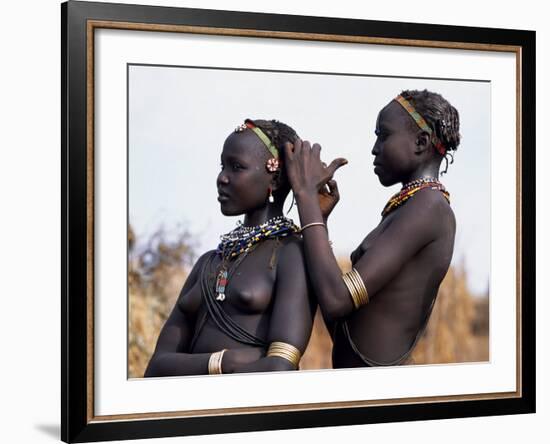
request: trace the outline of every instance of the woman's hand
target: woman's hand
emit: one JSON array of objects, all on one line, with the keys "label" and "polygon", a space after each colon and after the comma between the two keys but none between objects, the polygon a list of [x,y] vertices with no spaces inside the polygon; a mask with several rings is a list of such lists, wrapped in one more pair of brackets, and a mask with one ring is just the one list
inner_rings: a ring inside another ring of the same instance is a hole
[{"label": "woman's hand", "polygon": [[229,349],[225,351],[222,360],[222,373],[233,373],[235,369],[243,365],[249,364],[258,360],[265,356],[266,350],[259,347],[242,347],[244,348]]},{"label": "woman's hand", "polygon": [[[333,176],[336,170],[347,163],[346,159],[340,158],[334,159],[327,168],[321,161],[320,156],[321,146],[317,144],[310,145],[308,141],[297,140],[294,144],[288,143],[285,146],[285,165],[288,178],[295,195],[308,194],[315,195],[324,187]],[[334,208],[335,202],[328,213]]]},{"label": "woman's hand", "polygon": [[334,179],[330,179],[325,186],[321,187],[318,193],[319,204],[321,211],[324,223],[326,224],[329,216],[338,202],[340,198],[337,183]]}]

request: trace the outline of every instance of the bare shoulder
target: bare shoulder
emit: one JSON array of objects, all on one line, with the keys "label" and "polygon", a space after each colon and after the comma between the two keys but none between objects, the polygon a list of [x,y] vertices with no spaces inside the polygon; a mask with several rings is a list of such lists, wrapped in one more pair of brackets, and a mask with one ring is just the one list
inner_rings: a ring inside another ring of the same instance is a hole
[{"label": "bare shoulder", "polygon": [[290,261],[295,263],[304,261],[304,254],[303,241],[301,235],[291,235],[280,239],[282,244],[281,249],[281,258],[286,261]]},{"label": "bare shoulder", "polygon": [[209,250],[200,256],[192,267],[191,271],[187,277],[183,286],[180,292],[180,299],[198,279],[202,268],[205,262],[216,250]]},{"label": "bare shoulder", "polygon": [[405,207],[409,207],[410,211],[414,211],[416,213],[426,213],[432,216],[441,215],[455,216],[449,203],[442,192],[434,189],[426,188],[418,192],[413,196]]},{"label": "bare shoulder", "polygon": [[190,276],[196,274],[202,267],[206,260],[216,252],[216,250],[208,250],[208,251],[200,255],[196,261],[195,261],[191,271]]},{"label": "bare shoulder", "polygon": [[427,188],[415,194],[403,207],[403,211],[400,219],[406,224],[421,226],[425,230],[430,231],[432,235],[437,236],[443,233],[448,233],[449,229],[454,232],[456,225],[455,215],[449,203],[441,191]]},{"label": "bare shoulder", "polygon": [[284,249],[302,249],[303,247],[303,240],[301,234],[299,234],[295,233],[279,239],[282,244]]},{"label": "bare shoulder", "polygon": [[212,249],[207,251],[200,256],[195,263],[195,267],[196,266],[200,264],[209,257],[217,251]]}]

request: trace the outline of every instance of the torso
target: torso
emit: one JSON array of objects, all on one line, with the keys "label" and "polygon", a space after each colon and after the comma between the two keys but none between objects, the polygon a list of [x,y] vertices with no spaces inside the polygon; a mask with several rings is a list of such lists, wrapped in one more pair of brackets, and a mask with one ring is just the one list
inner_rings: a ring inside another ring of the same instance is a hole
[{"label": "torso", "polygon": [[[448,205],[443,205],[439,214],[426,217],[437,224],[438,230],[434,240],[419,251],[398,273],[390,282],[374,295],[370,295],[370,303],[351,314],[346,320],[351,337],[357,348],[364,356],[379,363],[402,363],[406,359],[417,336],[423,327],[432,305],[435,300],[439,286],[447,271],[451,260],[454,242],[455,226],[454,214]],[[335,368],[365,366],[365,364],[352,349],[341,329],[336,329],[334,333],[333,364]],[[353,265],[378,242],[381,233],[400,217],[400,209],[397,209],[382,220],[378,226],[368,234],[351,256]]]},{"label": "torso", "polygon": [[[279,246],[275,240],[266,240],[261,242],[241,263],[230,278],[225,292],[226,298],[221,304],[228,315],[243,328],[259,338],[265,340],[268,332],[276,274],[276,260],[273,265],[273,255],[275,250],[275,260],[280,252],[280,248],[289,239],[281,239]],[[225,348],[238,348],[247,346],[229,337],[221,331],[209,315],[204,316],[207,310],[203,298],[200,279],[195,283],[178,302],[179,307],[188,318],[195,321],[195,328],[199,328],[202,319],[206,319],[195,339],[193,349],[187,351],[194,353],[210,353]],[[212,263],[211,275],[216,274],[221,264],[221,259],[217,254]]]}]

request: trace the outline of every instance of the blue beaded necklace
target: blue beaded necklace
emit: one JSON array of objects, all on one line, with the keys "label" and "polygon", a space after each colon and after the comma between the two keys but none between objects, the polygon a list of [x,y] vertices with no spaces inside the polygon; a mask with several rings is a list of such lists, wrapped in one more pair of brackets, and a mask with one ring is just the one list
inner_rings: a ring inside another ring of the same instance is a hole
[{"label": "blue beaded necklace", "polygon": [[[220,255],[222,260],[222,264],[217,276],[215,288],[216,290],[216,300],[221,301],[225,300],[225,293],[229,280],[229,274],[233,272],[251,250],[263,240],[285,237],[293,233],[297,233],[301,230],[296,226],[292,220],[283,216],[277,216],[257,226],[248,227],[243,225],[239,222],[238,227],[230,232],[220,236],[221,241],[216,249],[216,253]],[[228,261],[241,255],[232,268],[232,270],[228,270]]]}]

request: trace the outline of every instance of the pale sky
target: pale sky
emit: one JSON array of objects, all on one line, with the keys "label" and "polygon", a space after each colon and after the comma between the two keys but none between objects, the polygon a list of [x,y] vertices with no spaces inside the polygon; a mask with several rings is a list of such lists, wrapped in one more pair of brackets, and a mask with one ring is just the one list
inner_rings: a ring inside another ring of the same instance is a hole
[{"label": "pale sky", "polygon": [[[399,189],[399,184],[389,188],[382,187],[373,171],[371,150],[375,140],[374,129],[378,112],[403,89],[427,89],[442,94],[460,113],[462,141],[447,174],[439,177],[451,195],[451,205],[458,220],[453,264],[465,263],[470,289],[475,293],[484,293],[488,287],[490,267],[490,83],[477,81],[395,78],[345,75],[207,69],[188,67],[142,66],[132,65],[129,69],[129,220],[140,239],[146,238],[160,226],[175,231],[180,227],[188,230],[196,240],[198,254],[216,247],[220,235],[234,228],[238,218],[222,216],[217,202],[216,179],[219,170],[221,150],[226,137],[246,118],[279,120],[293,127],[301,138],[322,144],[322,157],[328,162],[336,157],[346,157],[350,163],[336,172],[341,198],[329,221],[330,235],[336,255],[347,256],[380,221],[380,213],[388,198]],[[294,208],[288,216],[300,223]],[[290,196],[285,206],[285,212],[290,205]]]}]

